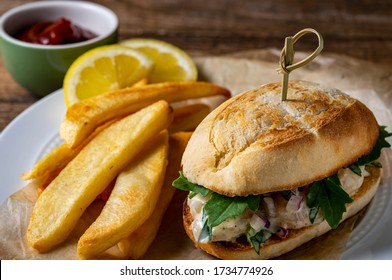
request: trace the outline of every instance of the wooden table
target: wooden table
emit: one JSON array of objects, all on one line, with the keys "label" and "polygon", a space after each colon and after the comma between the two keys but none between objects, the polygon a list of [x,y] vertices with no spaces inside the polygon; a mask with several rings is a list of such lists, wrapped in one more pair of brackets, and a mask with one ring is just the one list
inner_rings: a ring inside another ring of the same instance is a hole
[{"label": "wooden table", "polygon": [[[289,36],[306,27],[314,28],[323,34],[325,42],[324,52],[338,53],[383,64],[392,65],[392,0],[343,0],[321,1],[299,0],[274,0],[252,1],[218,0],[209,1],[191,0],[118,0],[114,1],[99,0],[95,1],[112,9],[120,17],[120,39],[135,37],[144,37],[165,40],[182,48],[194,57],[204,55],[220,55],[226,53],[271,47],[282,48],[285,36]],[[38,99],[13,81],[0,60],[0,131],[21,112]],[[296,46],[296,50],[313,50],[316,44],[313,36],[305,37]],[[20,0],[1,0],[0,5],[0,14],[13,7],[32,1]]]}]

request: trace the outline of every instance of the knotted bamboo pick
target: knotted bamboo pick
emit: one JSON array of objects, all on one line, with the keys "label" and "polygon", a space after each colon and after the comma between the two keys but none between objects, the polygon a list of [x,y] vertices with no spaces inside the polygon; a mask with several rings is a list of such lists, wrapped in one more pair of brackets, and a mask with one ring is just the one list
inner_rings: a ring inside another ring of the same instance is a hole
[{"label": "knotted bamboo pick", "polygon": [[[279,63],[280,63],[280,67],[277,71],[283,74],[282,85],[282,101],[287,100],[287,93],[289,77],[290,72],[309,63],[322,51],[324,43],[323,42],[323,38],[320,33],[315,30],[311,28],[307,28],[300,31],[293,36],[286,37],[284,46],[282,50]],[[316,50],[310,55],[304,59],[294,64],[293,65],[294,59],[294,45],[298,40],[300,38],[306,34],[310,34],[308,33],[313,33],[317,35],[319,44]]]}]

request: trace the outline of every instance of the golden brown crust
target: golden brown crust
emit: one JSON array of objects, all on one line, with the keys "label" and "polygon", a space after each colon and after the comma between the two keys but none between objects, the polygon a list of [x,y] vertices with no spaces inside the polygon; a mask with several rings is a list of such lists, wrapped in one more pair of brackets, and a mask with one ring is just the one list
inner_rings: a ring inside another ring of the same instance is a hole
[{"label": "golden brown crust", "polygon": [[[188,206],[185,201],[183,211],[183,222],[185,230],[190,239],[194,242],[196,246],[209,254],[221,259],[268,259],[280,256],[319,236],[331,230],[326,220],[316,225],[294,230],[289,230],[289,234],[286,239],[273,238],[260,248],[260,255],[257,255],[252,247],[248,244],[241,243],[233,244],[220,242],[204,243],[199,243],[194,238],[191,225],[193,220]],[[363,185],[353,197],[354,202],[346,205],[347,212],[344,213],[343,218],[341,222],[356,214],[370,202],[374,195],[380,182],[381,173],[381,169],[377,168],[370,168],[371,176],[365,178]]]},{"label": "golden brown crust", "polygon": [[260,194],[298,187],[333,174],[342,167],[348,166],[362,156],[369,153],[377,140],[379,131],[377,122],[373,114],[365,105],[336,89],[323,88],[318,84],[301,81],[293,81],[289,83],[288,100],[282,103],[280,92],[280,84],[267,84],[234,97],[224,103],[207,116],[194,132],[182,159],[183,171],[189,181],[202,185],[218,193],[230,196],[239,195]]}]

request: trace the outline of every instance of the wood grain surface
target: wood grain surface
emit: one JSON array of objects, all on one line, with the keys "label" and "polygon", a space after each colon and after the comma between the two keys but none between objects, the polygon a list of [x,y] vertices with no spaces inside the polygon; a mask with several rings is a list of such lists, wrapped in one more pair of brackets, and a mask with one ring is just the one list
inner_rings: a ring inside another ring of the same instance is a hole
[{"label": "wood grain surface", "polygon": [[[219,55],[241,51],[268,48],[282,48],[285,36],[293,35],[302,28],[311,27],[322,33],[325,41],[324,52],[343,54],[381,64],[392,65],[392,0],[343,0],[321,1],[299,0],[274,0],[252,1],[218,0],[209,1],[195,0],[99,0],[94,1],[110,8],[120,17],[120,39],[135,37],[155,38],[167,41],[180,47],[194,57],[206,55]],[[23,110],[38,100],[37,98],[14,82],[0,61],[0,131]],[[314,49],[316,42],[314,36],[305,36],[296,46],[297,50],[306,51]],[[0,5],[0,14],[15,6],[34,1],[12,0],[1,0]]]}]

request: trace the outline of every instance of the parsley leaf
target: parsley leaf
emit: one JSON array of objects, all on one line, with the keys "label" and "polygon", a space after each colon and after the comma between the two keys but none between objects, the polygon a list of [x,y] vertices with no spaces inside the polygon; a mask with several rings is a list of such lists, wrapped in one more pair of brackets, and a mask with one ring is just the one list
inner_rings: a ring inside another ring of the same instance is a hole
[{"label": "parsley leaf", "polygon": [[269,240],[273,233],[271,231],[264,229],[260,230],[259,232],[255,232],[251,227],[249,231],[248,229],[246,236],[248,241],[252,246],[257,254],[260,254],[260,246]]},{"label": "parsley leaf", "polygon": [[359,176],[362,176],[362,172],[360,168],[360,164],[359,166],[358,162],[355,163],[349,166],[350,170]]},{"label": "parsley leaf", "polygon": [[180,177],[173,181],[172,185],[177,188],[183,190],[192,192],[189,196],[191,197],[190,198],[197,194],[199,194],[203,196],[207,196],[210,190],[200,185],[189,182],[186,177],[185,178],[183,174],[180,170]]},{"label": "parsley leaf", "polygon": [[289,200],[292,195],[293,195],[293,191],[291,190],[284,190],[280,192],[283,197],[287,200]]},{"label": "parsley leaf", "polygon": [[260,200],[260,196],[248,195],[250,196],[244,197],[238,196],[234,197],[230,197],[222,195],[216,193],[212,193],[211,197],[206,203],[204,207],[205,212],[208,217],[208,225],[211,227],[217,226],[224,221],[229,218],[236,217],[240,215],[248,208],[253,211],[255,211],[259,208]]},{"label": "parsley leaf", "polygon": [[[345,204],[353,201],[343,189],[336,173],[335,175],[313,183],[311,186],[307,195],[307,204],[310,209],[309,216],[311,223],[313,223],[317,215],[318,210],[321,208],[325,219],[332,228],[336,228],[342,218],[343,214],[346,210]],[[357,162],[352,164],[349,168],[358,175],[361,176],[361,171],[360,166],[365,165],[372,165],[377,167],[381,167],[381,163],[375,161],[380,157],[382,148],[392,147],[385,139],[392,136],[392,133],[386,131],[385,126],[379,126],[379,136],[373,150],[367,155],[360,158]]]},{"label": "parsley leaf", "polygon": [[323,213],[324,217],[330,226],[335,229],[339,224],[342,218],[343,213],[346,212],[346,208],[345,204],[353,201],[348,194],[344,191],[342,187],[339,179],[336,174],[320,181],[317,181],[312,184],[307,195],[307,205],[311,208],[310,213],[310,219],[314,221],[315,215],[315,209],[321,208]]},{"label": "parsley leaf", "polygon": [[313,224],[317,216],[319,209],[319,207],[312,207],[311,209],[310,207],[309,218],[310,222]]},{"label": "parsley leaf", "polygon": [[[211,239],[212,228],[220,224],[228,218],[236,217],[240,215],[248,208],[255,212],[259,208],[260,202],[260,196],[256,196],[252,195],[245,197],[238,196],[234,197],[229,197],[212,192],[211,197],[206,203],[203,209],[203,229],[198,239]],[[180,170],[180,177],[173,181],[173,186],[179,189],[187,191],[191,191],[189,197],[193,196],[197,193],[203,196],[207,196],[209,194],[210,190],[200,185],[189,182]]]},{"label": "parsley leaf", "polygon": [[382,148],[387,148],[392,146],[385,139],[391,136],[392,136],[392,133],[391,133],[385,130],[386,126],[380,126],[379,129],[380,131],[378,139],[372,151],[368,155],[361,157],[358,161],[358,165],[364,165],[373,163],[376,160],[380,157]]},{"label": "parsley leaf", "polygon": [[212,229],[208,224],[208,217],[206,213],[207,212],[203,210],[202,222],[203,226],[203,227],[198,238],[198,242],[207,243],[211,241],[212,237]]},{"label": "parsley leaf", "polygon": [[368,164],[369,165],[379,168],[382,168],[382,166],[381,162],[374,161]]}]

